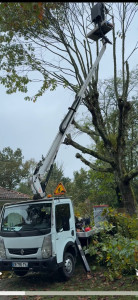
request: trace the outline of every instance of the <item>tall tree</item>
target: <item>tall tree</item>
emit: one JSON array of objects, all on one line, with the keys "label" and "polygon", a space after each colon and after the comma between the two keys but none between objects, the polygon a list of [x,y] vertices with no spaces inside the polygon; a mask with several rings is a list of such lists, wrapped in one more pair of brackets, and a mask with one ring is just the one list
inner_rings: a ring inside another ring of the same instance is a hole
[{"label": "tall tree", "polygon": [[[106,131],[109,138],[113,146],[116,150],[117,142],[118,128],[119,120],[118,107],[115,95],[114,88],[114,79],[108,79],[100,82],[99,86],[100,94],[99,92],[100,107],[105,125]],[[133,169],[135,170],[137,167],[137,147],[138,139],[137,135],[138,123],[138,110],[137,99],[132,94],[130,98],[132,107],[129,113],[129,117],[127,121],[127,136],[125,136],[124,159],[124,165],[128,173]],[[105,168],[107,171],[109,166],[108,166],[107,162],[103,162],[102,160],[97,160],[93,167],[97,170],[97,174],[94,179],[103,178],[103,183],[110,187],[109,190],[111,191],[114,186],[114,191],[116,191],[118,202],[118,207],[123,207],[124,203],[123,203],[119,188],[115,178],[113,178],[112,173],[114,176],[114,171],[112,168],[109,173],[101,174],[100,169],[101,167],[103,172]],[[102,140],[97,136],[95,137],[96,141],[92,148],[96,153],[108,155],[105,151],[104,144]],[[134,86],[137,87],[137,69],[130,73],[130,78],[129,89],[132,90]],[[84,131],[91,128],[91,116],[86,118],[83,122],[83,127],[76,124],[78,130]],[[118,77],[118,88],[121,92],[122,85],[122,81],[121,77]],[[100,183],[103,191],[100,192],[100,194],[104,193],[107,194],[106,188]],[[111,187],[110,185],[110,179],[112,178],[111,183]],[[92,178],[94,176],[92,171]],[[113,197],[114,201],[116,197]]]},{"label": "tall tree", "polygon": [[[30,19],[27,13],[22,17],[23,10],[16,4],[12,6],[8,3],[7,7],[0,6],[0,28],[2,33],[1,38],[1,66],[2,74],[0,80],[6,87],[9,94],[18,90],[27,92],[27,83],[32,80],[33,71],[37,71],[41,75],[42,85],[34,97],[26,97],[26,99],[31,99],[34,101],[44,93],[48,88],[53,89],[59,84],[77,93],[85,79],[93,63],[93,46],[87,37],[86,26],[86,22],[87,18],[90,14],[90,10],[93,3],[86,3],[65,3],[58,7],[48,7],[47,3],[43,3],[42,7],[43,11],[41,18]],[[117,109],[118,121],[116,134],[112,133],[112,138],[108,133],[106,124],[108,119],[104,119],[100,103],[98,88],[98,69],[87,90],[84,97],[83,102],[91,116],[91,127],[81,126],[74,121],[74,126],[89,135],[95,143],[101,142],[103,150],[100,152],[76,143],[69,134],[64,143],[71,145],[85,154],[87,154],[107,163],[106,168],[97,168],[97,166],[81,155],[77,153],[78,158],[92,169],[104,172],[112,172],[114,176],[124,206],[131,215],[135,212],[135,203],[133,194],[130,183],[133,178],[138,174],[138,168],[127,169],[125,158],[126,142],[128,138],[128,122],[133,103],[129,97],[130,88],[129,81],[130,74],[128,60],[137,48],[137,40],[134,48],[128,57],[125,56],[125,43],[128,29],[137,13],[138,9],[136,3],[123,3],[112,4],[112,10],[114,9],[120,22],[120,29],[116,32],[114,16],[112,12],[113,32],[113,50],[114,72],[114,91]],[[121,78],[122,82],[121,89],[118,81],[118,70],[116,44],[118,38],[122,44],[122,55]],[[96,44],[96,53],[99,53],[99,41]],[[7,14],[10,17],[8,22]],[[18,24],[15,27],[15,20]],[[17,10],[17,5],[20,11]]]},{"label": "tall tree", "polygon": [[15,189],[22,179],[23,179],[27,178],[29,171],[29,164],[28,162],[24,163],[23,160],[22,150],[19,148],[17,148],[14,152],[10,147],[6,147],[1,151],[0,152],[0,186],[11,189]]}]

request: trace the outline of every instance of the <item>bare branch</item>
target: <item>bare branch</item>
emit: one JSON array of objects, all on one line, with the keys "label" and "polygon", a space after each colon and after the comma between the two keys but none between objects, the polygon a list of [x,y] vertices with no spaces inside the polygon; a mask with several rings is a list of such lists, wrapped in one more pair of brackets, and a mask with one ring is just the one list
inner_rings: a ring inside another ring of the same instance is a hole
[{"label": "bare branch", "polygon": [[91,130],[88,126],[80,126],[74,119],[72,123],[78,130],[80,130],[82,132],[88,134],[96,143],[99,139],[99,134],[95,131]]},{"label": "bare branch", "polygon": [[79,158],[81,161],[92,169],[98,172],[102,172],[106,173],[104,172],[109,173],[113,173],[113,169],[111,168],[101,168],[97,166],[96,165],[91,163],[90,161],[86,160],[83,156],[78,153],[76,154],[76,158]]},{"label": "bare branch", "polygon": [[113,31],[113,51],[114,67],[114,87],[116,98],[117,99],[118,99],[118,95],[117,84],[117,66],[116,51],[116,42],[115,31],[115,27],[114,18],[112,15],[113,28],[112,33]]},{"label": "bare branch", "polygon": [[88,155],[94,156],[94,157],[106,162],[110,163],[110,164],[114,165],[114,161],[102,155],[97,152],[84,147],[79,144],[75,142],[71,139],[71,135],[69,134],[67,134],[65,140],[64,139],[64,144],[68,145],[72,145],[75,148],[79,150],[85,154],[90,154]]},{"label": "bare branch", "polygon": [[134,48],[126,60],[127,62],[128,60],[134,52],[135,51],[138,49],[138,40]]},{"label": "bare branch", "polygon": [[125,102],[127,99],[129,84],[129,66],[127,60],[126,62],[126,78],[124,90],[124,98],[123,96]]}]

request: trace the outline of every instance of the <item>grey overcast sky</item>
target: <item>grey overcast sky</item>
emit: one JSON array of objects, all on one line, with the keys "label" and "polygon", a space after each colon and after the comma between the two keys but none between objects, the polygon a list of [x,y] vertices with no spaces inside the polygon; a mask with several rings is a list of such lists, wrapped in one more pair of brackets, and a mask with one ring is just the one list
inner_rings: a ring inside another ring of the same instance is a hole
[{"label": "grey overcast sky", "polygon": [[[19,93],[8,95],[2,85],[0,88],[1,95],[0,100],[0,151],[5,147],[10,147],[14,150],[21,148],[25,160],[33,158],[38,162],[41,159],[42,153],[45,157],[57,133],[60,123],[67,112],[74,99],[74,94],[67,90],[59,86],[56,91],[51,92],[47,91],[36,103],[30,102],[24,100],[25,94]],[[73,179],[73,172],[78,170],[82,167],[86,169],[85,165],[75,158],[75,154],[77,151],[70,146],[61,145],[56,159],[56,163],[63,166],[64,175]],[[108,78],[113,76],[112,47],[109,43],[100,63],[100,67],[99,78],[102,79]],[[126,48],[126,58],[127,58],[135,46],[135,45],[138,40],[138,19],[136,16],[135,20],[129,30],[128,33]],[[138,51],[135,51],[129,60],[130,69],[133,69],[138,63]],[[121,39],[117,38],[117,50],[118,68],[121,67],[121,50],[120,45]],[[90,144],[90,140],[81,135],[76,137],[76,140],[81,142],[85,145]],[[36,83],[32,84],[28,94],[33,95],[37,89]],[[77,114],[78,119],[80,115],[85,109],[81,106]],[[107,38],[112,39],[110,32]]]}]

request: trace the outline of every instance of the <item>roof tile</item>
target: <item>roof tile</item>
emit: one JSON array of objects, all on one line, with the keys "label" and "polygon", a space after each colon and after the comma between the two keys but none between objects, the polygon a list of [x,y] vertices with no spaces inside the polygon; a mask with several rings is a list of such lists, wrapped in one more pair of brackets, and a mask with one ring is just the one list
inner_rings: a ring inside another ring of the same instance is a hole
[{"label": "roof tile", "polygon": [[4,200],[8,199],[6,200],[15,199],[26,199],[30,198],[30,196],[26,194],[25,194],[12,190],[1,187],[0,188],[0,200],[2,200],[6,199]]}]

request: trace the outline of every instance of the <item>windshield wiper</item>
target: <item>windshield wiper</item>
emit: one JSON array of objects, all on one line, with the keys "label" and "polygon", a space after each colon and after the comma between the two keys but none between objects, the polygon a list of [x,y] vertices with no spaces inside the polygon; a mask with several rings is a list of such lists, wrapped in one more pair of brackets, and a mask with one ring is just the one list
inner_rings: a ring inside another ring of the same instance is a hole
[{"label": "windshield wiper", "polygon": [[45,228],[42,229],[38,228],[34,228],[34,230],[40,233],[43,233],[45,229]]},{"label": "windshield wiper", "polygon": [[18,236],[21,236],[21,233],[19,231],[13,230],[9,232],[13,232],[17,233]]},{"label": "windshield wiper", "polygon": [[10,226],[9,228],[5,228],[8,230],[3,230],[1,231],[6,232],[10,233],[8,232],[12,233],[15,232],[13,233],[17,233],[18,236],[21,236],[20,232],[15,230],[11,230]]}]

